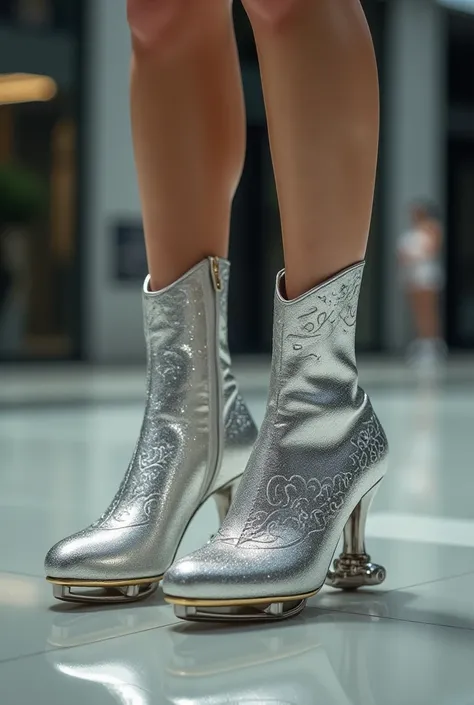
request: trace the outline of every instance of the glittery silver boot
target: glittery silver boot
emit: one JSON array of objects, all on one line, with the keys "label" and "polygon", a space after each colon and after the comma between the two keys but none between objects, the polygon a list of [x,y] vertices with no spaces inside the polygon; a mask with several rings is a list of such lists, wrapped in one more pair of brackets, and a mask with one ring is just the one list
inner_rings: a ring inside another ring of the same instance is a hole
[{"label": "glittery silver boot", "polygon": [[127,601],[141,598],[153,592],[164,573],[171,565],[183,535],[196,510],[212,495],[216,498],[221,520],[230,505],[232,491],[245,466],[257,433],[252,419],[240,395],[231,369],[227,338],[227,304],[229,265],[226,261],[211,258],[200,263],[175,283],[162,291],[151,293],[146,280],[143,297],[145,332],[147,350],[147,401],[141,432],[129,468],[113,501],[99,520],[84,530],[59,542],[48,553],[45,563],[47,579],[52,582],[55,597],[71,601]]},{"label": "glittery silver boot", "polygon": [[[370,501],[385,473],[388,451],[386,437],[367,396],[359,386],[354,348],[357,306],[363,271],[363,263],[350,268],[295,300],[289,301],[284,298],[284,272],[277,278],[271,386],[265,419],[232,507],[219,532],[206,546],[174,564],[165,576],[163,587],[166,599],[175,605],[175,614],[186,619],[277,619],[297,614],[304,606],[307,598],[316,594],[328,578],[331,585],[349,589],[381,583],[385,577],[384,569],[371,563],[364,546],[365,519]],[[329,568],[342,533],[346,539],[343,553],[328,576]]]}]

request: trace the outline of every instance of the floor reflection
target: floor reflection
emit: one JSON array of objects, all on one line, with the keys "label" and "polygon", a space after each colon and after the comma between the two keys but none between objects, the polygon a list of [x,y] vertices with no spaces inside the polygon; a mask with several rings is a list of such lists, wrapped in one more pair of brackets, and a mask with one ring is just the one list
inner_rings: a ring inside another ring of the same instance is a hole
[{"label": "floor reflection", "polygon": [[[234,628],[180,625],[150,631],[142,638],[138,650],[134,648],[136,637],[132,636],[126,648],[122,640],[113,639],[110,631],[108,642],[88,645],[86,652],[78,649],[50,652],[47,658],[57,672],[68,678],[74,678],[101,685],[120,705],[151,705],[157,702],[191,705],[243,703],[282,705],[308,705],[316,701],[329,705],[375,704],[367,660],[367,633],[340,630],[344,623],[353,618],[322,613],[310,607],[308,620],[297,619],[280,626]],[[77,624],[61,624],[61,633],[64,646],[79,642]],[[331,655],[321,640],[318,626],[337,625],[333,635],[340,643],[332,642]],[[84,628],[83,639],[104,638],[102,631],[93,632],[94,622],[89,619],[89,631]],[[119,620],[114,634],[120,636],[123,630]],[[57,629],[54,635],[57,643],[59,634]],[[374,628],[378,620],[372,619]]]}]

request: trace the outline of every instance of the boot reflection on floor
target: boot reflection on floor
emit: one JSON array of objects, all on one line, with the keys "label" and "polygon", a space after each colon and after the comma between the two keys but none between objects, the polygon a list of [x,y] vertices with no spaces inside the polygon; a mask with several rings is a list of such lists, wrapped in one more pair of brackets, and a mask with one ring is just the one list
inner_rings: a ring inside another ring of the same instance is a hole
[{"label": "boot reflection on floor", "polygon": [[[300,624],[278,631],[259,630],[255,629],[216,633],[212,630],[193,633],[177,627],[154,630],[146,635],[147,645],[140,649],[131,648],[126,656],[123,640],[109,639],[104,647],[103,643],[90,644],[79,650],[75,649],[49,653],[48,658],[56,670],[67,677],[102,685],[119,705],[151,705],[156,702],[173,704],[202,705],[209,702],[226,704],[247,702],[280,705],[308,705],[316,697],[327,705],[352,705],[355,701],[347,695],[318,637],[317,625],[313,623],[306,625]],[[72,643],[73,635],[65,627],[62,635],[68,645]],[[143,635],[130,635],[132,640],[141,639]],[[163,652],[169,653],[169,660],[163,659]],[[95,638],[90,631],[85,638]],[[74,642],[78,644],[79,640],[76,632]],[[357,683],[352,683],[353,688],[357,691]],[[372,700],[364,700],[370,705]]]},{"label": "boot reflection on floor", "polygon": [[150,616],[160,610],[139,609],[116,611],[116,626],[104,631],[104,612],[57,619],[55,626],[56,649],[48,652],[45,657],[53,669],[55,690],[71,693],[71,701],[99,705],[110,702],[120,705],[227,705],[236,703],[284,705],[384,705],[468,702],[472,689],[472,636],[468,630],[441,629],[433,625],[321,610],[312,602],[305,612],[306,617],[284,625],[225,627],[210,625],[177,625],[159,628],[157,620]]},{"label": "boot reflection on floor", "polygon": [[197,634],[188,634],[185,629],[173,628],[173,655],[167,665],[164,683],[167,702],[177,705],[184,703],[191,705],[242,703],[257,703],[277,705],[305,705],[317,701],[329,705],[353,705],[354,701],[345,692],[324,648],[319,641],[316,626],[311,624],[270,631],[259,629],[227,632],[225,639],[217,637],[215,633],[202,631]]}]

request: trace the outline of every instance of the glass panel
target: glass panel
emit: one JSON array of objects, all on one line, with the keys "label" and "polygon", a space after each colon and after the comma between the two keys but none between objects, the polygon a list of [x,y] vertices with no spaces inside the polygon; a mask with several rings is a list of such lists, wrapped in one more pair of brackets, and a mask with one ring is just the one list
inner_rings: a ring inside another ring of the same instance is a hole
[{"label": "glass panel", "polygon": [[472,41],[474,29],[474,17],[452,13],[449,18],[449,75],[450,137],[448,144],[449,167],[448,176],[449,195],[448,202],[448,221],[446,237],[448,272],[446,307],[446,324],[449,343],[451,347],[470,348],[474,347],[474,280],[472,274],[474,270],[474,239],[473,235],[474,207],[472,196],[474,185],[474,85],[472,81],[468,80],[469,70],[474,64],[474,47]]},{"label": "glass panel", "polygon": [[80,3],[76,0],[2,0],[0,4],[0,19],[14,26],[26,29],[35,29],[40,30],[50,28],[73,31],[78,22],[80,10]]},{"label": "glass panel", "polygon": [[9,69],[0,75],[0,359],[45,358],[69,358],[77,354],[78,342],[75,335],[78,293],[74,285],[77,242],[77,206],[78,160],[77,153],[78,91],[77,58],[79,25],[69,22],[78,18],[79,0],[67,3],[73,11],[62,16],[63,28],[69,20],[68,32],[58,33],[54,25],[61,16],[52,0],[19,0],[3,5],[3,15],[12,21],[7,28],[3,24],[0,45],[0,67]]},{"label": "glass panel", "polygon": [[450,257],[450,271],[453,276],[450,288],[450,314],[449,318],[451,342],[460,347],[472,347],[474,343],[474,280],[472,274],[474,270],[474,240],[473,236],[474,206],[472,195],[474,188],[474,148],[472,144],[466,145],[462,151],[458,148],[451,172],[452,186],[452,196],[450,206],[451,222],[451,230],[448,234],[448,245]]}]

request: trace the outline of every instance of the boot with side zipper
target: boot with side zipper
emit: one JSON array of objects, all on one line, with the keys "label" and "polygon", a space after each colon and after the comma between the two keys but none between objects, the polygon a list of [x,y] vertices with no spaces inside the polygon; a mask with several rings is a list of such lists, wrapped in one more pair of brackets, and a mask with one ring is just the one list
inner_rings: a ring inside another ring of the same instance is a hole
[{"label": "boot with side zipper", "polygon": [[198,508],[212,495],[216,498],[221,521],[229,507],[233,491],[246,463],[257,434],[256,427],[240,394],[231,369],[227,338],[227,310],[229,263],[216,257],[203,261],[166,289],[156,292],[149,292],[149,277],[145,283],[143,297],[145,334],[147,350],[147,401],[142,428],[129,468],[113,501],[99,520],[84,530],[57,543],[49,552],[45,561],[46,574],[58,599],[83,602],[122,602],[140,599],[152,593],[173,561],[185,530]]}]

